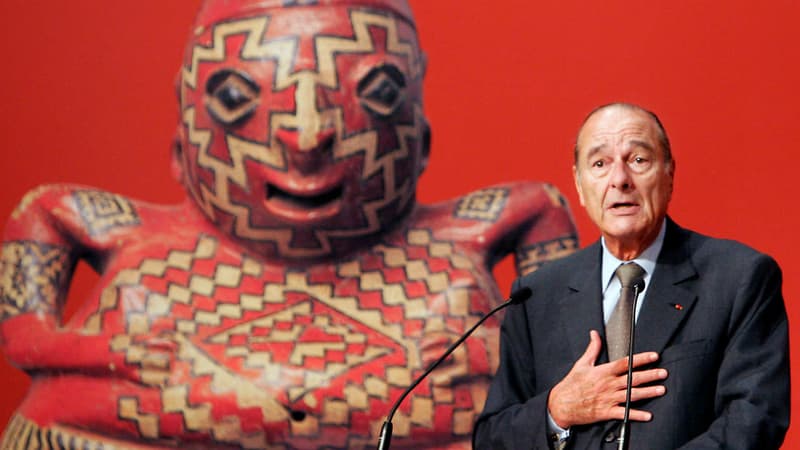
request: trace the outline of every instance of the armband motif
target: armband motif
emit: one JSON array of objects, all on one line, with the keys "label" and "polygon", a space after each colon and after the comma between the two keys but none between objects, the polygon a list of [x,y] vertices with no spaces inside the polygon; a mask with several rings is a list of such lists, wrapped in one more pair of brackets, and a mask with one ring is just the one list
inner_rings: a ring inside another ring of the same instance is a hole
[{"label": "armband motif", "polygon": [[539,242],[535,244],[521,248],[516,251],[517,261],[517,271],[520,276],[533,272],[547,262],[560,258],[572,253],[578,249],[578,239],[576,235],[571,235],[547,241]]},{"label": "armband motif", "polygon": [[0,321],[19,314],[34,311],[55,312],[68,266],[68,253],[65,248],[53,245],[29,241],[14,241],[4,243],[0,257]]},{"label": "armband motif", "polygon": [[130,201],[119,195],[93,190],[80,190],[73,193],[78,212],[86,225],[90,235],[96,235],[117,227],[138,225],[140,222],[139,217]]},{"label": "armband motif", "polygon": [[509,194],[509,189],[491,188],[480,190],[472,193],[461,199],[456,207],[455,217],[465,219],[478,220],[494,222],[499,218],[506,204]]}]

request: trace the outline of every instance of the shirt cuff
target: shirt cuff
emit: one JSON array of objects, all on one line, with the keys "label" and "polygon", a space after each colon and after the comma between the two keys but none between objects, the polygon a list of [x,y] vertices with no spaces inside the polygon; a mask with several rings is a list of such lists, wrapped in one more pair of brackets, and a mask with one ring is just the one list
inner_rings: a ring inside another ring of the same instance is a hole
[{"label": "shirt cuff", "polygon": [[548,436],[551,442],[564,442],[569,438],[570,432],[569,428],[565,429],[561,428],[553,419],[548,409],[547,414],[547,426]]}]

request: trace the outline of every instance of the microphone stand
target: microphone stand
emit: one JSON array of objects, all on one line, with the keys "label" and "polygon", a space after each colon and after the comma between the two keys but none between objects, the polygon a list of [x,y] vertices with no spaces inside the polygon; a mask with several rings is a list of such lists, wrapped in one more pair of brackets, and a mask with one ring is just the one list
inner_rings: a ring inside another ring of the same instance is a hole
[{"label": "microphone stand", "polygon": [[627,434],[629,430],[629,417],[631,398],[633,369],[634,337],[637,301],[640,289],[644,284],[643,280],[638,280],[633,286],[634,292],[630,325],[629,332],[628,367],[627,374],[625,407],[624,412],[624,416],[618,441],[618,450],[628,450]]},{"label": "microphone stand", "polygon": [[526,286],[514,292],[510,297],[509,300],[497,306],[486,314],[456,341],[434,362],[418,377],[414,381],[402,394],[393,406],[386,420],[383,424],[380,433],[378,443],[377,450],[389,450],[393,427],[392,423],[392,419],[396,411],[402,402],[413,389],[424,379],[443,361],[468,337],[487,319],[496,313],[496,312],[509,306],[527,300],[531,295],[531,289]]}]

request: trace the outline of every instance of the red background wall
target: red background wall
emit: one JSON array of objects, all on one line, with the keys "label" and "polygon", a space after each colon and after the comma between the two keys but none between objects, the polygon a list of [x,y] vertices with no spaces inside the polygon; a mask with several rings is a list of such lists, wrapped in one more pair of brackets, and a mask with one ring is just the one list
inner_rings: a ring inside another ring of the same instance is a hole
[{"label": "red background wall", "polygon": [[[497,182],[520,179],[547,180],[560,188],[571,202],[584,246],[598,237],[578,203],[571,181],[571,148],[577,126],[587,112],[596,105],[619,99],[639,103],[659,113],[670,134],[678,166],[671,215],[681,224],[714,235],[735,238],[773,255],[784,269],[784,289],[792,327],[792,359],[797,362],[800,284],[795,276],[800,268],[796,233],[800,223],[795,203],[800,159],[800,97],[797,84],[800,80],[800,1],[780,0],[759,3],[742,0],[642,2],[611,0],[601,2],[506,0],[501,2],[413,0],[422,45],[430,57],[425,93],[427,114],[434,130],[431,163],[419,186],[419,198],[429,204]],[[172,84],[198,0],[140,0],[133,2],[94,0],[29,2],[22,0],[5,0],[0,18],[0,184],[0,220],[5,220],[26,190],[45,182],[79,182],[155,202],[176,202],[184,195],[168,171],[170,141],[177,117]],[[0,359],[0,423],[5,423],[27,388],[27,377]],[[94,280],[85,267],[77,273],[70,302],[79,302]],[[504,293],[513,274],[507,261],[496,271]],[[793,426],[784,448],[800,448],[800,432]],[[800,411],[800,396],[792,395],[793,410]]]}]

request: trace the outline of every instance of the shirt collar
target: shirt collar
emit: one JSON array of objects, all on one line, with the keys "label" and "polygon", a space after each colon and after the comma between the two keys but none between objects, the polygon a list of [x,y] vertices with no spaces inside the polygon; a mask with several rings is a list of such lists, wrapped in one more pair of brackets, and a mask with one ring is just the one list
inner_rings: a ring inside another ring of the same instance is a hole
[{"label": "shirt collar", "polygon": [[[645,270],[647,280],[654,273],[657,259],[663,245],[666,228],[666,217],[662,223],[659,233],[656,238],[639,256],[632,260],[626,262],[635,262]],[[619,265],[625,262],[615,257],[607,248],[604,238],[601,238],[602,250],[602,255],[601,280],[604,293],[610,281]]]}]

